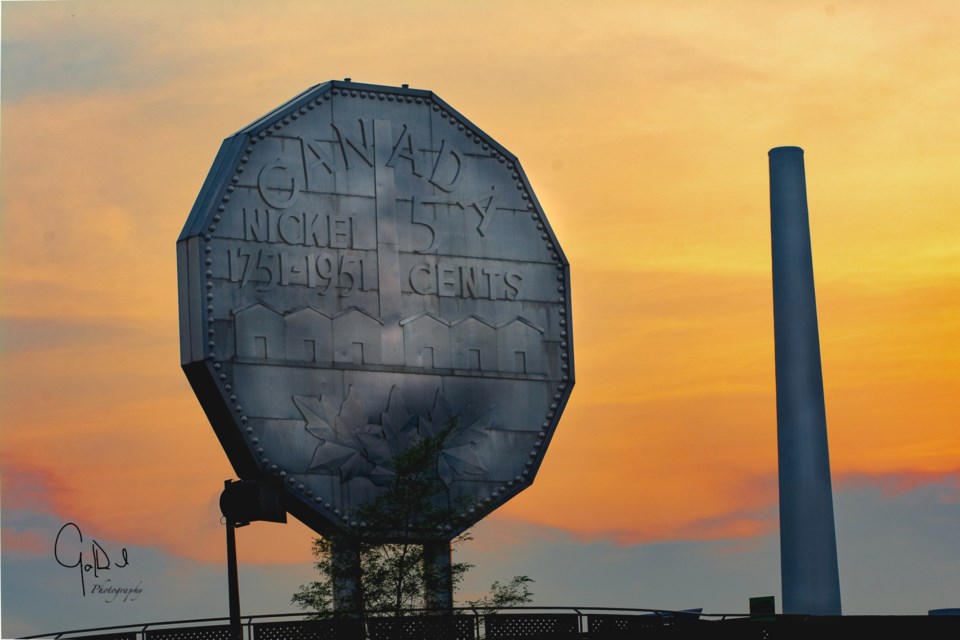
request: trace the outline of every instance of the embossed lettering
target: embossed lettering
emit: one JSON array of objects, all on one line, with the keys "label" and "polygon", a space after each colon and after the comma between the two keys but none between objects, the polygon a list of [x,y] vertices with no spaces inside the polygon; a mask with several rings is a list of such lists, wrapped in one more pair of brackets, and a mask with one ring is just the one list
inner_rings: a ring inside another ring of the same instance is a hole
[{"label": "embossed lettering", "polygon": [[245,253],[238,247],[228,251],[228,271],[230,282],[241,282],[241,286],[245,285],[249,277],[247,273],[250,254]]},{"label": "embossed lettering", "polygon": [[321,289],[321,294],[325,293],[333,282],[336,276],[336,257],[330,254],[320,254],[315,260],[316,273],[321,281],[319,285]]},{"label": "embossed lettering", "polygon": [[303,214],[284,213],[279,214],[277,222],[277,233],[281,241],[287,244],[301,244],[304,239]]},{"label": "embossed lettering", "polygon": [[239,246],[228,250],[228,274],[231,282],[239,282],[242,287],[252,282],[257,284],[257,290],[263,292],[271,289],[275,286],[304,286],[315,290],[321,295],[326,295],[332,288],[339,297],[350,296],[355,290],[368,291],[368,267],[361,255],[345,254],[339,256],[339,252],[303,253],[283,251],[270,251],[259,248],[248,252]]},{"label": "embossed lettering", "polygon": [[423,295],[434,293],[436,280],[433,271],[433,266],[428,264],[419,264],[414,266],[411,270],[409,279],[411,288],[414,292]]},{"label": "embossed lettering", "polygon": [[436,265],[424,262],[413,265],[407,275],[411,291],[420,295],[438,295],[442,297],[456,297],[474,299],[496,299],[516,300],[520,298],[523,277],[520,272],[512,270],[500,271],[496,269],[470,265],[444,264]]},{"label": "embossed lettering", "polygon": [[429,182],[442,191],[449,193],[454,190],[454,186],[460,176],[460,172],[462,167],[462,161],[459,154],[452,149],[448,149],[445,154],[446,145],[445,140],[442,140],[429,180]]},{"label": "embossed lettering", "polygon": [[245,208],[243,209],[244,223],[244,238],[249,241],[260,241],[264,242],[268,241],[269,229],[269,210],[265,210],[261,213],[260,209],[253,209],[252,213]]},{"label": "embossed lettering", "polygon": [[489,298],[493,300],[501,298],[502,287],[503,283],[501,278],[502,274],[498,271],[488,269],[484,268],[482,271],[484,276],[486,276],[489,288]]},{"label": "embossed lettering", "polygon": [[522,281],[522,275],[513,271],[507,271],[505,278],[505,284],[507,288],[506,295],[506,299],[516,300],[519,294],[519,288]]},{"label": "embossed lettering", "polygon": [[465,212],[469,209],[476,211],[481,219],[476,228],[481,237],[485,235],[491,220],[497,193],[495,186],[491,186],[489,190],[474,196],[465,196],[458,200],[416,195],[412,199],[411,222],[426,229],[430,234],[430,241],[425,248],[414,248],[416,253],[435,253],[439,248],[440,240],[438,232],[438,225],[436,205],[444,205],[450,207],[456,206]]},{"label": "embossed lettering", "polygon": [[260,282],[266,281],[266,284],[258,288],[258,291],[263,292],[272,288],[276,281],[276,276],[274,268],[272,264],[274,258],[279,259],[277,254],[265,252],[261,250],[258,253],[258,257],[255,271],[266,273],[265,277],[258,278]]},{"label": "embossed lettering", "polygon": [[413,196],[412,201],[412,212],[411,223],[425,227],[430,233],[430,244],[424,249],[414,249],[418,253],[434,253],[437,249],[437,244],[438,240],[436,230],[436,215],[435,210],[431,207],[429,212],[423,208],[426,205],[434,205],[438,203],[435,199],[418,196]]},{"label": "embossed lettering", "polygon": [[496,187],[492,185],[490,191],[475,198],[470,198],[459,200],[459,206],[465,210],[469,207],[473,207],[481,217],[481,220],[476,229],[483,237],[490,222],[490,215],[494,211],[493,203],[496,196]]},{"label": "embossed lettering", "polygon": [[301,265],[304,261],[296,257],[280,252],[278,256],[279,261],[280,285],[286,286],[294,284],[303,285],[307,285],[307,278],[306,274],[309,268],[303,268]]},{"label": "embossed lettering", "polygon": [[305,221],[304,244],[312,244],[319,247],[328,245],[327,240],[329,237],[328,228],[323,223],[325,218],[319,214],[305,214]]},{"label": "embossed lettering", "polygon": [[480,285],[480,276],[479,269],[475,267],[468,267],[460,266],[460,281],[461,285],[460,289],[461,297],[477,299]]},{"label": "embossed lettering", "polygon": [[[364,284],[362,260],[354,256],[346,255],[341,255],[339,265],[339,279],[338,292],[341,297],[349,296],[354,289],[365,290]],[[349,278],[349,285],[344,285],[344,278]]]},{"label": "embossed lettering", "polygon": [[[295,138],[295,144],[299,145],[299,151],[291,165],[279,156],[263,165],[257,177],[257,186],[261,197],[266,204],[276,209],[286,209],[294,205],[303,190],[315,191],[322,188],[324,178],[355,166],[357,157],[369,167],[374,167],[374,146],[371,123],[357,118],[357,126],[351,132],[346,125],[331,124],[335,140]],[[408,161],[412,175],[423,179],[422,163],[418,169],[418,155],[422,162],[428,162],[424,154],[435,154],[427,181],[442,192],[452,193],[462,174],[463,159],[460,153],[441,140],[439,150],[418,148],[413,138],[412,128],[400,123],[401,131],[395,140],[391,135],[387,142],[390,146],[386,166],[394,168],[400,160]],[[492,200],[489,194],[480,199],[458,203],[461,207],[474,206],[481,215],[481,222],[478,231],[484,235]]]},{"label": "embossed lettering", "polygon": [[329,232],[330,246],[336,248],[349,248],[353,246],[352,241],[352,218],[344,218],[329,216]]},{"label": "embossed lettering", "polygon": [[317,167],[323,167],[329,175],[336,172],[336,164],[333,157],[326,152],[321,145],[325,142],[318,140],[306,141],[300,137],[301,155],[305,171],[307,185],[307,189],[312,189],[316,187],[316,179],[315,175]]},{"label": "embossed lettering", "polygon": [[440,296],[451,297],[457,295],[457,287],[458,283],[457,272],[458,270],[454,267],[440,267],[438,275],[438,292]]},{"label": "embossed lettering", "polygon": [[251,210],[244,208],[244,239],[253,242],[281,243],[293,246],[301,245],[345,249],[354,248],[354,221],[352,216],[341,216],[303,212],[289,212],[255,208]]},{"label": "embossed lettering", "polygon": [[368,166],[373,167],[373,160],[371,154],[373,150],[369,143],[366,128],[363,120],[358,118],[359,130],[359,140],[355,137],[351,137],[335,124],[331,124],[336,134],[343,161],[344,167],[348,169],[351,168],[350,156],[347,152],[347,147],[350,147]]},{"label": "embossed lettering", "polygon": [[418,177],[422,177],[421,173],[417,171],[415,155],[415,149],[411,134],[409,132],[409,128],[402,124],[403,128],[393,149],[391,157],[386,164],[389,167],[394,167],[397,159],[402,159],[406,160],[410,163],[412,174]]},{"label": "embossed lettering", "polygon": [[279,209],[287,208],[293,205],[297,199],[301,190],[300,177],[278,159],[264,165],[258,175],[257,186],[262,199],[272,207]]}]

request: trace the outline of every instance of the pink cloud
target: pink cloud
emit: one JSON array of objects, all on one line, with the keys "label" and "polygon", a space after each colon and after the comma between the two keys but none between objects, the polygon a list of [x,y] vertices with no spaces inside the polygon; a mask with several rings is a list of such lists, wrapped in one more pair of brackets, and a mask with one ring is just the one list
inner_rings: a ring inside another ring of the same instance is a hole
[{"label": "pink cloud", "polygon": [[834,481],[838,489],[855,489],[868,487],[879,488],[885,497],[896,497],[929,486],[935,485],[947,488],[949,493],[944,499],[950,502],[960,501],[960,470],[946,471],[927,471],[904,470],[893,472],[846,472],[834,475]]},{"label": "pink cloud", "polygon": [[15,509],[36,512],[66,514],[70,512],[71,499],[75,492],[72,486],[62,476],[52,469],[27,460],[11,460],[9,456],[4,456],[0,469],[2,499],[4,510]]},{"label": "pink cloud", "polygon": [[52,548],[47,539],[39,533],[35,531],[17,531],[7,528],[3,528],[0,537],[2,537],[2,545],[5,552],[9,552],[13,551],[22,554],[26,554],[37,555],[50,553]]}]

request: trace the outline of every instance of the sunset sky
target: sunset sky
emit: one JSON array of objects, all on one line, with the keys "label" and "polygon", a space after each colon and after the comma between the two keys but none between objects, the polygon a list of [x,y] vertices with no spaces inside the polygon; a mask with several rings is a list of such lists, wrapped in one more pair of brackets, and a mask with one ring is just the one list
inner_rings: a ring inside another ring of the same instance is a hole
[{"label": "sunset sky", "polygon": [[[952,1],[718,2],[621,1],[441,2],[108,1],[2,3],[2,230],[0,234],[0,457],[3,637],[77,628],[227,614],[223,534],[217,500],[231,468],[179,366],[175,242],[222,140],[313,84],[339,78],[432,90],[518,156],[571,264],[577,384],[534,485],[481,524],[458,556],[478,565],[463,587],[468,597],[513,574],[531,575],[537,604],[747,611],[749,596],[780,595],[767,150],[797,144],[805,153],[844,613],[915,613],[960,605],[960,117],[960,4]],[[290,611],[289,595],[311,578],[310,531],[293,520],[287,525],[258,523],[238,531],[243,611],[248,614]],[[53,556],[54,538],[71,521],[116,559],[126,546],[131,564],[106,576],[119,586],[143,585],[133,603],[81,595],[79,571],[59,566]]]}]

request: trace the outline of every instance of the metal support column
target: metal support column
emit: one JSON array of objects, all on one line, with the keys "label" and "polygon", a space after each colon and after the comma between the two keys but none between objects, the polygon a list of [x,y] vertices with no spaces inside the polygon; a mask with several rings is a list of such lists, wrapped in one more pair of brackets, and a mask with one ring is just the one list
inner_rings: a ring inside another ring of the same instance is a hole
[{"label": "metal support column", "polygon": [[443,613],[452,614],[453,604],[452,561],[452,553],[450,541],[435,541],[425,543],[423,547],[425,606]]},{"label": "metal support column", "polygon": [[347,614],[362,615],[362,570],[359,544],[336,536],[332,541],[332,556],[333,606],[335,612]]}]

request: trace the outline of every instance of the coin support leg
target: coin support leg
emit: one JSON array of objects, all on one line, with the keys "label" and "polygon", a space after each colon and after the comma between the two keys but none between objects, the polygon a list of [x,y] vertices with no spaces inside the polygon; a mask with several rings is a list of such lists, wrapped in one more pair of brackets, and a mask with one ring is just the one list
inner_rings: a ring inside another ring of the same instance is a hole
[{"label": "coin support leg", "polygon": [[452,558],[451,545],[449,541],[424,543],[424,570],[425,604],[428,609],[434,610],[438,613],[451,614],[453,605],[452,564]]}]

